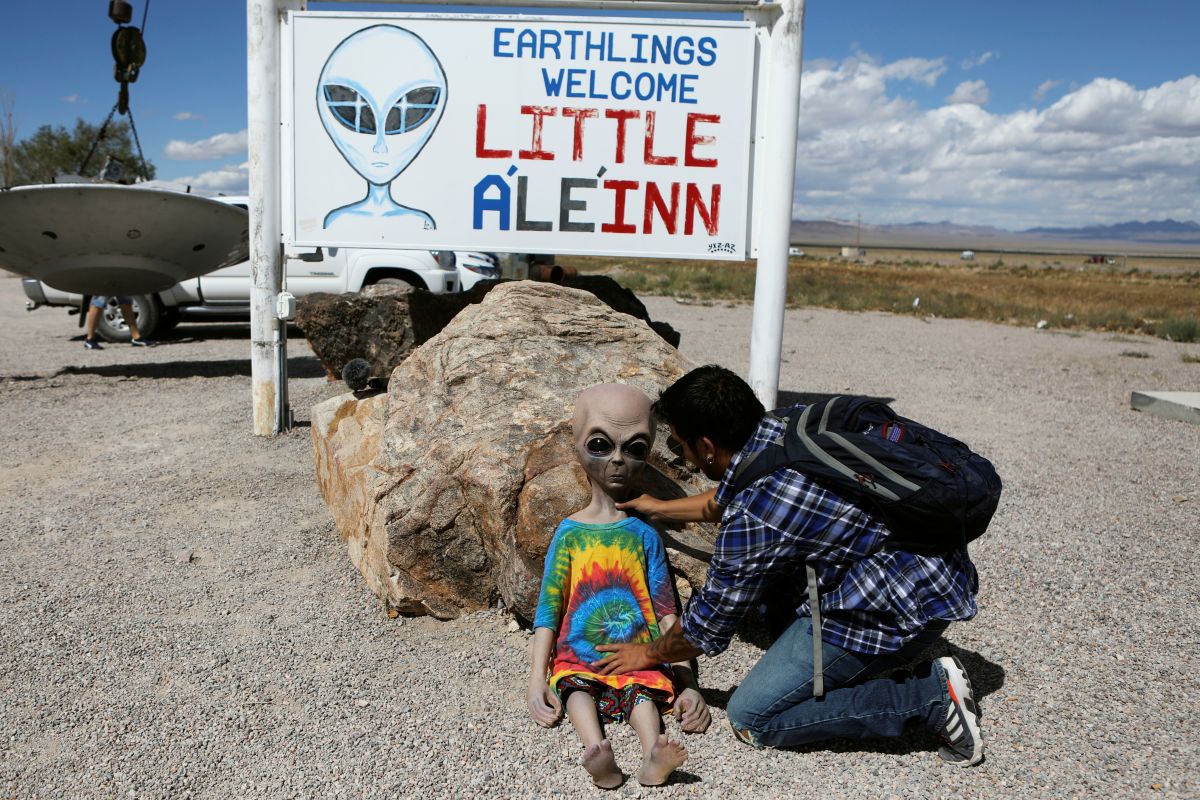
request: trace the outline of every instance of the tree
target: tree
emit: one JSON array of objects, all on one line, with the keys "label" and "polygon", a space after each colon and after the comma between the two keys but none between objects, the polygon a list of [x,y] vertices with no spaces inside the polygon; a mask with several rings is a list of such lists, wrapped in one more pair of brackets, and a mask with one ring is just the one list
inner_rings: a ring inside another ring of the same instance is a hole
[{"label": "tree", "polygon": [[[103,139],[96,143],[99,128],[78,118],[73,130],[69,131],[63,126],[42,125],[29,137],[15,144],[5,162],[4,177],[9,186],[50,183],[60,174],[81,175],[89,178],[99,176],[107,158],[111,156],[123,162],[126,180],[141,174],[141,163],[135,148],[128,121],[116,120],[109,123]],[[155,173],[154,165],[147,161],[145,167],[148,178],[153,178]],[[94,143],[96,151],[87,159]],[[88,163],[81,173],[86,158]]]},{"label": "tree", "polygon": [[16,125],[13,115],[13,95],[9,89],[0,89],[0,185],[7,186],[13,185],[13,170],[11,158],[16,136]]}]

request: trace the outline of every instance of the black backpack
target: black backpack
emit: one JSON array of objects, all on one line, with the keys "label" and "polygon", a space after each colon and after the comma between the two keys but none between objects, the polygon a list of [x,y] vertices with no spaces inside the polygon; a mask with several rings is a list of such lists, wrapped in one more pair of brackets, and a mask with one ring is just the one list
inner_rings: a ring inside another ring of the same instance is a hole
[{"label": "black backpack", "polygon": [[839,397],[797,408],[778,418],[787,424],[783,435],[773,444],[740,463],[731,480],[736,494],[760,478],[783,467],[793,467],[812,481],[876,516],[891,531],[882,547],[922,554],[939,554],[963,547],[983,534],[998,505],[1002,483],[992,464],[960,441],[894,413],[883,401],[860,396]]}]

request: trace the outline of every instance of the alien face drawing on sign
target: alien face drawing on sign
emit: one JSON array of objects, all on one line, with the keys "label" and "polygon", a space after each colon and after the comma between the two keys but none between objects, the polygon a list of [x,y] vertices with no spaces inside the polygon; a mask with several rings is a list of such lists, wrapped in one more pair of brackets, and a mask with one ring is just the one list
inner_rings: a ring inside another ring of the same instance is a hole
[{"label": "alien face drawing on sign", "polygon": [[340,42],[327,59],[316,87],[318,112],[328,136],[349,165],[368,183],[365,198],[329,211],[322,227],[327,229],[345,218],[387,218],[391,223],[405,222],[421,229],[436,229],[436,222],[427,212],[400,204],[391,196],[391,183],[411,164],[432,136],[442,116],[447,96],[447,77],[437,57],[419,36],[395,25],[378,25],[360,30]]}]

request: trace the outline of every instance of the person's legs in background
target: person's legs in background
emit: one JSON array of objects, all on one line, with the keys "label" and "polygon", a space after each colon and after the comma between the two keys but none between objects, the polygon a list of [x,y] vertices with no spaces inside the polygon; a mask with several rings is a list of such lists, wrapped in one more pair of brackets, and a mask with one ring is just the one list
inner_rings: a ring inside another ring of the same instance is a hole
[{"label": "person's legs in background", "polygon": [[119,297],[118,300],[121,313],[123,318],[131,333],[131,344],[135,346],[148,346],[150,343],[142,338],[136,322],[136,314],[133,309],[131,299],[127,297]]},{"label": "person's legs in background", "polygon": [[[108,300],[107,296],[95,296],[91,298],[85,321],[85,348],[99,350],[103,348],[96,337],[96,329],[101,315],[107,304]],[[137,316],[132,306],[132,298],[125,296],[116,296],[115,298],[123,318],[131,333],[131,345],[138,347],[150,346],[151,342],[142,338],[136,322]]]},{"label": "person's legs in background", "polygon": [[99,318],[107,302],[107,298],[103,296],[93,296],[90,301],[85,320],[85,348],[96,350],[103,349],[96,337],[95,333]]}]

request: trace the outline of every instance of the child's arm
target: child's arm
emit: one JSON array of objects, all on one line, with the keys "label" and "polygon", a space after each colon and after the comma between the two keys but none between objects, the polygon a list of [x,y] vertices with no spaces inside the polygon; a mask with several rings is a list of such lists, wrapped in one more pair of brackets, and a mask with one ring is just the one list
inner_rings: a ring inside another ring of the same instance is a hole
[{"label": "child's arm", "polygon": [[534,632],[531,661],[531,668],[528,685],[527,702],[530,713],[536,723],[544,727],[552,727],[560,721],[562,714],[562,704],[555,692],[549,686],[547,680],[547,671],[551,652],[556,634],[551,628],[537,627]]},{"label": "child's arm", "polygon": [[527,705],[535,722],[544,727],[550,727],[558,723],[563,713],[562,703],[556,694],[548,685],[547,676],[556,637],[563,615],[563,592],[569,568],[569,552],[560,551],[561,539],[557,530],[548,548],[537,609],[533,623],[534,633],[531,651],[531,667],[527,690]]},{"label": "child's arm", "polygon": [[[704,733],[711,723],[711,716],[706,703],[702,695],[690,661],[685,661],[672,664],[676,683],[679,688],[675,704],[674,711],[679,717],[682,730],[688,733]],[[676,615],[667,615],[662,620],[659,631],[664,634],[677,623]]]}]

